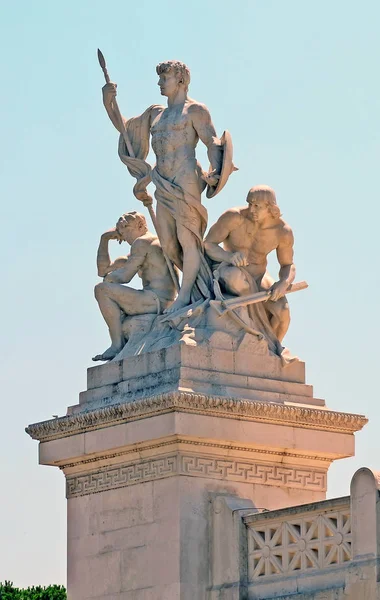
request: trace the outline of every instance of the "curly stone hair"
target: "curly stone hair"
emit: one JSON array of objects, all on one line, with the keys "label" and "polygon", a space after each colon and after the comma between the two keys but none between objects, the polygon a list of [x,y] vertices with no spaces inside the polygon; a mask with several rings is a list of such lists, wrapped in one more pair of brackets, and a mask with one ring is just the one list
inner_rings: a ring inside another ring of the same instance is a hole
[{"label": "curly stone hair", "polygon": [[252,203],[254,199],[261,200],[265,200],[266,204],[268,207],[272,216],[275,218],[279,218],[281,215],[280,209],[277,204],[276,195],[273,189],[266,185],[259,185],[251,188],[248,193],[246,200],[248,204]]},{"label": "curly stone hair", "polygon": [[172,71],[179,77],[181,83],[185,84],[185,89],[187,93],[190,82],[190,70],[183,62],[175,60],[172,60],[159,63],[156,68],[156,71],[158,75]]},{"label": "curly stone hair", "polygon": [[138,227],[144,227],[147,231],[148,229],[145,217],[144,215],[135,211],[129,211],[131,212],[124,213],[119,219],[117,223],[117,227],[120,226],[125,226],[131,223]]}]

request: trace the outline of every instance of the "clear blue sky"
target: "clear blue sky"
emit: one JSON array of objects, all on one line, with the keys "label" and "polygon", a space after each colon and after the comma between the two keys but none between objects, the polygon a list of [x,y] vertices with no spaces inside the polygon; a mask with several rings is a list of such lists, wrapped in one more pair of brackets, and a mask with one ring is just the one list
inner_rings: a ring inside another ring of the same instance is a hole
[{"label": "clear blue sky", "polygon": [[379,225],[378,176],[380,155],[379,122],[380,107],[379,60],[379,0],[318,0],[205,1],[177,2],[72,0],[0,1],[1,89],[0,99],[1,247],[2,264],[0,378],[2,398],[0,548],[0,580],[9,579],[20,585],[66,581],[64,476],[56,469],[37,466],[37,445],[24,432],[24,426],[65,412],[85,387],[86,368],[91,365],[90,357],[106,348],[107,334],[91,291],[96,282],[95,259],[99,235],[124,211],[141,208],[132,194],[132,180],[117,156],[117,134],[106,117],[101,100],[102,75],[95,56],[98,45],[105,54],[113,80],[118,82],[120,105],[126,115],[140,114],[148,105],[161,101],[155,75],[156,63],[173,57],[188,63],[193,76],[189,95],[209,105],[218,134],[229,128],[234,142],[235,162],[240,169],[214,200],[205,200],[211,224],[227,207],[243,204],[248,188],[262,182],[274,186],[283,215],[295,231],[298,279],[307,279],[311,288],[290,298],[293,321],[286,341],[291,350],[307,362],[307,380],[332,409],[366,414],[371,422],[357,438],[357,457],[337,463],[330,469],[329,496],[347,494],[351,475],[360,466],[380,467],[378,367]]}]

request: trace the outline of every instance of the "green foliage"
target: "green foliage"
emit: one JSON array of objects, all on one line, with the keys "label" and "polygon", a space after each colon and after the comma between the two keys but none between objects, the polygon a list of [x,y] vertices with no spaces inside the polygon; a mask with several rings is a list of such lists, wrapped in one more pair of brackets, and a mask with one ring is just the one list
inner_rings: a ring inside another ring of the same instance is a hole
[{"label": "green foliage", "polygon": [[40,586],[23,589],[15,588],[11,582],[5,581],[5,584],[0,583],[0,600],[67,600],[66,589],[62,586],[54,585],[46,587],[42,587]]}]

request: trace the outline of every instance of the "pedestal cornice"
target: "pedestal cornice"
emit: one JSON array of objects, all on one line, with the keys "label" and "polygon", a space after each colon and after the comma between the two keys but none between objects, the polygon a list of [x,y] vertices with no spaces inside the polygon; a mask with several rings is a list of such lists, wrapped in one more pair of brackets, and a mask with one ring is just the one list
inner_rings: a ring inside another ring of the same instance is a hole
[{"label": "pedestal cornice", "polygon": [[235,419],[311,429],[322,429],[337,433],[344,433],[349,434],[361,430],[368,420],[363,415],[353,414],[309,407],[287,405],[234,398],[228,398],[189,392],[171,392],[152,395],[136,401],[124,403],[120,403],[45,421],[29,425],[25,431],[34,439],[44,442],[119,424],[142,419],[170,412],[182,412],[200,414],[207,416],[215,416],[231,419]]}]

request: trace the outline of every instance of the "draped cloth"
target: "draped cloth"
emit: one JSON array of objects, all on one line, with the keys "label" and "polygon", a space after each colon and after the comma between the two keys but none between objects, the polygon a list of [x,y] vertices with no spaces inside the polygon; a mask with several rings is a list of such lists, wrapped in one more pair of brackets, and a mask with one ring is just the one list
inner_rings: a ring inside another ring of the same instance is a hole
[{"label": "draped cloth", "polygon": [[[248,305],[248,313],[251,320],[258,323],[260,328],[268,342],[268,346],[271,351],[281,357],[284,349],[274,332],[271,326],[265,306],[265,302],[262,302]],[[252,276],[248,272],[244,267],[240,267],[249,282],[250,288],[250,293],[253,294],[262,291],[260,284],[261,280],[261,275],[257,280]]]},{"label": "draped cloth", "polygon": [[[119,139],[119,157],[127,167],[131,175],[137,179],[133,190],[136,197],[143,202],[150,198],[146,190],[147,186],[152,180],[156,188],[155,195],[157,203],[164,207],[178,224],[180,224],[190,231],[196,240],[200,255],[200,269],[192,291],[192,302],[197,301],[202,298],[211,298],[213,285],[211,269],[204,255],[203,238],[207,225],[207,210],[201,203],[201,193],[206,185],[201,179],[201,167],[197,165],[200,184],[199,196],[195,196],[187,190],[176,183],[164,177],[160,173],[155,166],[152,171],[150,166],[145,160],[149,151],[150,123],[150,117],[152,109],[161,108],[157,105],[152,105],[140,116],[129,119],[126,124],[126,130],[134,152],[135,158],[130,156],[122,134]],[[182,253],[170,257],[182,271],[183,261]],[[156,232],[160,239],[160,231]]]},{"label": "draped cloth", "polygon": [[121,160],[127,167],[130,174],[138,180],[133,189],[134,195],[141,201],[152,201],[146,189],[151,181],[151,167],[145,160],[149,152],[150,118],[151,110],[158,107],[158,105],[152,105],[140,116],[129,119],[126,124],[126,131],[133,149],[134,157],[131,157],[126,146],[123,135],[119,137],[118,153]]}]

